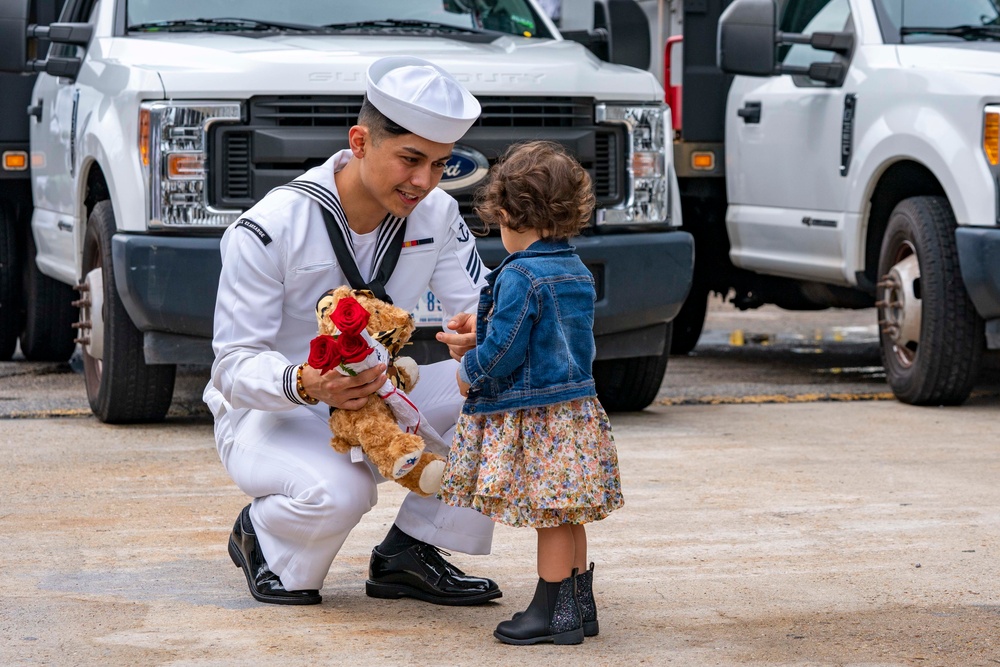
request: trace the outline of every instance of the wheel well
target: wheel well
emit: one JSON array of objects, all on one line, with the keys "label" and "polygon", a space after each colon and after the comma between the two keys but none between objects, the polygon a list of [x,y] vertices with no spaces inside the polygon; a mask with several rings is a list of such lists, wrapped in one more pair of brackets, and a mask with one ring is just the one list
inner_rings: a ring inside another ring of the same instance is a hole
[{"label": "wheel well", "polygon": [[892,165],[882,174],[871,196],[865,247],[865,267],[864,274],[868,281],[868,291],[873,294],[878,277],[877,270],[882,241],[891,213],[899,202],[910,197],[924,195],[936,195],[945,196],[944,189],[931,171],[921,164],[911,161],[901,161]]},{"label": "wheel well", "polygon": [[108,186],[102,170],[98,165],[94,164],[89,171],[87,177],[86,191],[84,201],[86,217],[85,220],[89,218],[92,211],[96,204],[105,200],[110,199],[110,194]]}]

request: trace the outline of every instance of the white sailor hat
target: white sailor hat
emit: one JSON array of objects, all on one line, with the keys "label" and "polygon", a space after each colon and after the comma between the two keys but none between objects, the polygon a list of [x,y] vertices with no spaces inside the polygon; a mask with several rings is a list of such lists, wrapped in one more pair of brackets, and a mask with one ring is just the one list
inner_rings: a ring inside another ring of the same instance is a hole
[{"label": "white sailor hat", "polygon": [[379,59],[370,66],[367,73],[367,98],[384,116],[417,135],[438,143],[454,143],[463,136],[480,115],[481,107],[475,97],[447,71],[423,59],[407,56],[393,56]]}]

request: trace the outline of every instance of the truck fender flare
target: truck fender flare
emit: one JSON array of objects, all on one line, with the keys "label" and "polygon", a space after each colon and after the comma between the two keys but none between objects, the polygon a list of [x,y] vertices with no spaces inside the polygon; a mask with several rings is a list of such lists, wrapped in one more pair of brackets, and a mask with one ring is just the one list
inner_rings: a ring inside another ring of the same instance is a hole
[{"label": "truck fender flare", "polygon": [[[961,226],[975,219],[969,203],[981,200],[984,189],[991,194],[987,200],[993,217],[993,185],[985,165],[977,150],[964,151],[956,158],[956,147],[967,144],[968,131],[960,131],[952,120],[933,109],[903,107],[886,114],[884,122],[870,124],[864,134],[858,137],[854,153],[856,160],[848,175],[849,180],[847,211],[864,212],[882,177],[889,168],[900,161],[909,160],[922,165],[935,176],[952,206],[956,219]],[[901,127],[913,128],[914,131],[900,132],[894,130]],[[919,110],[921,117],[918,122],[912,118]]]}]

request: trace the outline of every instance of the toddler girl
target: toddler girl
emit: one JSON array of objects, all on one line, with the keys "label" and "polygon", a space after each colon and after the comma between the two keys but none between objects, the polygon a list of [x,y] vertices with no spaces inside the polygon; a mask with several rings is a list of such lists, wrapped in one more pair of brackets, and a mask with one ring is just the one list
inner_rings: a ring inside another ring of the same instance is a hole
[{"label": "toddler girl", "polygon": [[493,168],[477,202],[476,212],[488,225],[499,225],[503,245],[510,254],[487,278],[488,284],[481,293],[476,325],[477,347],[464,355],[457,378],[466,400],[446,467],[440,495],[447,504],[473,508],[505,525],[534,527],[537,532],[537,587],[527,610],[498,625],[493,635],[507,644],[577,644],[599,632],[592,586],[593,564],[587,569],[586,523],[600,520],[623,504],[616,451],[608,418],[596,396],[592,367],[595,350],[593,331],[595,293],[593,277],[567,242],[590,221],[595,202],[588,173],[558,145],[548,142],[531,142],[511,147]]}]

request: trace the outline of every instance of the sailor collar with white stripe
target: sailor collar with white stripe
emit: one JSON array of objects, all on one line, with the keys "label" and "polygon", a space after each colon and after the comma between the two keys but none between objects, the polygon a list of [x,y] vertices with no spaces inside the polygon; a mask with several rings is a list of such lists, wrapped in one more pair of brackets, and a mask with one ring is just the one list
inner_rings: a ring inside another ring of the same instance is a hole
[{"label": "sailor collar with white stripe", "polygon": [[[335,174],[347,165],[352,156],[350,150],[341,150],[325,163],[310,170],[294,180],[277,188],[291,190],[309,197],[329,212],[340,229],[354,263],[357,267],[357,259],[350,227],[336,188]],[[370,274],[375,275],[398,229],[405,224],[406,219],[387,214],[377,228],[377,239]]]}]

